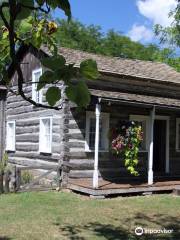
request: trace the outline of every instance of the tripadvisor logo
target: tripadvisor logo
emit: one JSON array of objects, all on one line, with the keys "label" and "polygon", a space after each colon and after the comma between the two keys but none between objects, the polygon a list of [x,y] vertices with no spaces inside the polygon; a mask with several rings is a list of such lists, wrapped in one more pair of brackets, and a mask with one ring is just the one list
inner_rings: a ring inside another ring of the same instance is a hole
[{"label": "tripadvisor logo", "polygon": [[143,228],[141,227],[136,227],[135,230],[135,234],[139,236],[143,234],[144,232]]},{"label": "tripadvisor logo", "polygon": [[137,236],[141,236],[143,234],[171,234],[173,231],[173,229],[164,229],[166,228],[160,229],[152,229],[144,228],[144,229],[141,227],[136,227],[135,229],[135,233]]}]

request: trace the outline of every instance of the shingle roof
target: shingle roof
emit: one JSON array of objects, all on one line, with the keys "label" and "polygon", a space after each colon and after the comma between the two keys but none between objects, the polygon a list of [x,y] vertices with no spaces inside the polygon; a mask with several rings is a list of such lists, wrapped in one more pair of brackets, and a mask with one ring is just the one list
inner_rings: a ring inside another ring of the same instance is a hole
[{"label": "shingle roof", "polygon": [[113,100],[118,100],[124,102],[131,102],[139,104],[153,105],[161,107],[180,108],[180,100],[178,99],[167,98],[161,97],[151,96],[147,96],[138,94],[134,94],[128,93],[118,92],[104,91],[100,90],[90,89],[91,95],[106,99]]},{"label": "shingle roof", "polygon": [[[59,53],[63,55],[66,59],[68,63],[75,63],[77,67],[79,66],[81,61],[90,58],[96,60],[98,66],[98,70],[101,72],[108,73],[112,73],[121,75],[126,76],[139,77],[137,78],[156,80],[168,82],[179,83],[180,85],[180,74],[176,70],[164,63],[155,62],[149,61],[135,60],[119,58],[103,56],[76,50],[64,48],[60,48]],[[48,49],[43,47],[42,51],[49,52],[46,50]]]}]

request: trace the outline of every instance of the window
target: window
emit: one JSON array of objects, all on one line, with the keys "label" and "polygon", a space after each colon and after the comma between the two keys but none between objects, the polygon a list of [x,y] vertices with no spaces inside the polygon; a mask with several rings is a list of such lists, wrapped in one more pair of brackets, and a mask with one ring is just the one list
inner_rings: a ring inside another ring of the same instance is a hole
[{"label": "window", "polygon": [[40,126],[39,143],[39,152],[46,153],[51,153],[52,149],[52,117],[44,117],[46,118],[41,118],[40,121]]},{"label": "window", "polygon": [[[85,150],[88,151],[94,151],[95,147],[95,138],[96,124],[96,120],[95,113],[91,112],[86,112],[86,133]],[[101,113],[100,118],[100,123],[99,142],[99,150],[102,151],[108,151],[109,145],[108,137],[109,127],[109,114],[107,113]]]},{"label": "window", "polygon": [[176,121],[176,151],[180,151],[180,118],[177,118]]},{"label": "window", "polygon": [[42,69],[36,69],[38,70],[34,70],[32,73],[32,100],[33,100],[38,103],[41,103],[42,101],[42,93],[41,89],[40,91],[37,91],[37,85],[39,81],[39,79],[42,74]]},{"label": "window", "polygon": [[9,121],[7,122],[6,137],[6,150],[13,151],[15,151],[15,121]]},{"label": "window", "polygon": [[130,120],[135,122],[141,126],[142,128],[143,136],[143,140],[140,146],[140,151],[147,151],[148,149],[148,143],[149,127],[149,116],[137,115],[130,115]]}]

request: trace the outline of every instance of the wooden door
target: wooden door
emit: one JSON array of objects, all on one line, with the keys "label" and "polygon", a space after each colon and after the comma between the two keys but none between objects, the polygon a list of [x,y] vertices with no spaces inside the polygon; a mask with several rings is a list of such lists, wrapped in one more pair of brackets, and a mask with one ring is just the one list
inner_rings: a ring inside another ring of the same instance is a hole
[{"label": "wooden door", "polygon": [[161,173],[165,173],[166,155],[166,124],[167,124],[166,120],[155,120],[154,125],[154,142],[153,159],[153,170],[156,174],[156,172]]}]

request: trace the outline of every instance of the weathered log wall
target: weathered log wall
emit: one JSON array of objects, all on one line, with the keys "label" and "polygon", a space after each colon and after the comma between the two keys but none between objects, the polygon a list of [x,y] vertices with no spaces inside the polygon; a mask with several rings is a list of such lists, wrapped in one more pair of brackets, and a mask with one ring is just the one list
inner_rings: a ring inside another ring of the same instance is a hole
[{"label": "weathered log wall", "polygon": [[[63,154],[62,156],[63,148],[63,121],[64,123],[63,114],[64,109],[58,110],[52,110],[48,109],[38,108],[34,106],[28,102],[23,100],[21,96],[17,96],[12,93],[8,93],[7,101],[6,116],[6,120],[16,120],[16,152],[9,152],[9,159],[10,163],[29,166],[48,165],[53,166],[59,162],[63,162]],[[32,71],[41,67],[38,57],[35,52],[28,52],[22,60],[22,67],[24,78],[25,78],[24,91],[27,97],[32,97]],[[43,153],[39,153],[39,138],[40,118],[48,116],[52,117],[52,154]],[[17,93],[17,77],[16,72],[13,76],[13,85],[12,90]],[[45,93],[46,89],[43,90]],[[44,96],[43,99],[44,102]]]}]

